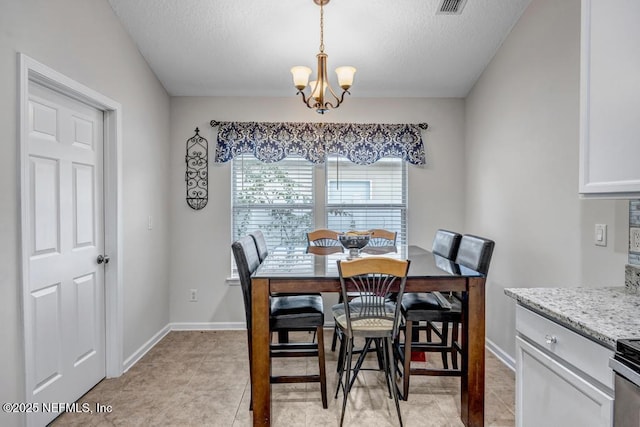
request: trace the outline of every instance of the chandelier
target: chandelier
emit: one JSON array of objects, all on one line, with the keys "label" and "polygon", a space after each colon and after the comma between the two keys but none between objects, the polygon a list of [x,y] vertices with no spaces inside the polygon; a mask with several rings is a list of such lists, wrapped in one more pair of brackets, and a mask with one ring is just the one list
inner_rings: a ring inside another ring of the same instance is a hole
[{"label": "chandelier", "polygon": [[[320,51],[317,55],[317,80],[309,82],[309,77],[313,71],[308,67],[304,66],[296,66],[291,68],[294,84],[302,98],[303,101],[307,107],[315,109],[318,113],[323,114],[331,109],[337,108],[342,104],[345,95],[353,84],[353,80],[356,69],[350,66],[342,66],[335,69],[338,78],[338,82],[343,91],[340,96],[336,95],[329,83],[327,73],[327,54],[324,53],[323,32],[324,21],[323,16],[323,6],[331,0],[313,0],[316,4],[320,6]],[[306,95],[305,90],[308,85],[311,91]]]}]

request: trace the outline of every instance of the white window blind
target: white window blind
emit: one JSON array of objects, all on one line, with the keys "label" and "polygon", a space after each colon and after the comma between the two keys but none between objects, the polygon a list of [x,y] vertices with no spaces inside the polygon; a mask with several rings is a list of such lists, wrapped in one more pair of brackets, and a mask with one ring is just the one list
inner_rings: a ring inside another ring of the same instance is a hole
[{"label": "white window blind", "polygon": [[[306,248],[306,232],[318,228],[328,228],[339,231],[364,230],[375,228],[384,228],[398,233],[397,244],[406,244],[407,177],[406,161],[396,158],[384,158],[371,165],[358,165],[346,159],[333,156],[327,161],[323,170],[326,192],[326,200],[316,200],[314,192],[314,165],[305,159],[290,156],[276,163],[265,163],[255,158],[253,154],[244,154],[234,158],[232,165],[232,235],[233,242],[255,230],[261,230],[265,236],[270,254],[277,258],[278,254]],[[313,269],[312,257],[302,257],[296,265],[282,268]],[[325,202],[326,218],[317,218],[318,223],[314,223],[316,205]],[[232,260],[232,276],[237,276],[235,264]]]},{"label": "white window blind", "polygon": [[326,183],[326,220],[327,228],[339,231],[356,230],[366,230],[374,228],[381,228],[397,232],[397,244],[406,244],[407,176],[406,162],[398,158],[384,158],[370,165],[357,165],[342,157],[332,156],[325,163]]},{"label": "white window blind", "polygon": [[251,154],[245,154],[234,158],[232,168],[232,222],[233,242],[255,230],[261,230],[265,236],[270,253],[297,247],[306,247],[306,232],[314,228],[314,207],[313,164],[302,158],[290,156],[276,163],[263,163]]}]

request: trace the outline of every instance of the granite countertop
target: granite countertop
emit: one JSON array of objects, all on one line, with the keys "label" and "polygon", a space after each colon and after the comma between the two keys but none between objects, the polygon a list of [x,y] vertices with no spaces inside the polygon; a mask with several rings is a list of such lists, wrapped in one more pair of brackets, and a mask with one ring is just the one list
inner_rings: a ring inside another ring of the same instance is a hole
[{"label": "granite countertop", "polygon": [[640,338],[640,292],[628,287],[576,288],[508,288],[504,291],[506,295],[513,298],[520,304],[536,311],[614,350],[617,339],[623,339]]}]

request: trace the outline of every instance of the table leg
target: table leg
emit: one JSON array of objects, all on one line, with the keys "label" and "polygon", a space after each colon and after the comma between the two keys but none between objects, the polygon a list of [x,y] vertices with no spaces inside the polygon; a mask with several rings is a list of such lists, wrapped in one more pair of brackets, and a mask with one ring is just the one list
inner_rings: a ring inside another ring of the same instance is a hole
[{"label": "table leg", "polygon": [[270,354],[269,309],[269,279],[252,279],[252,383],[253,407],[253,426],[270,426],[271,401],[270,377],[271,373]]},{"label": "table leg", "polygon": [[462,367],[461,402],[461,417],[464,424],[468,427],[484,426],[485,365],[485,278],[468,278],[468,295],[463,301],[463,322],[462,345],[463,350]]}]

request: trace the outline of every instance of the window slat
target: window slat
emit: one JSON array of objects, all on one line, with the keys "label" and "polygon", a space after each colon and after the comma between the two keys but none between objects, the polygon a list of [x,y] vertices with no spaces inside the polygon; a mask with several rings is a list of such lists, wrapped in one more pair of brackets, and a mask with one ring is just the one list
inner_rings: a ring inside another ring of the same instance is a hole
[{"label": "window slat", "polygon": [[235,240],[255,230],[261,230],[265,236],[269,249],[306,246],[306,232],[314,227],[314,191],[313,164],[304,159],[293,157],[288,157],[276,163],[263,163],[250,154],[246,154],[233,159],[232,170],[232,238]]},{"label": "window slat", "polygon": [[370,165],[357,165],[342,157],[334,157],[328,160],[325,167],[326,179],[326,223],[328,228],[340,231],[355,230],[365,230],[375,228],[381,228],[398,232],[397,240],[400,245],[406,243],[407,176],[406,165],[401,159],[392,158],[384,159]]}]

